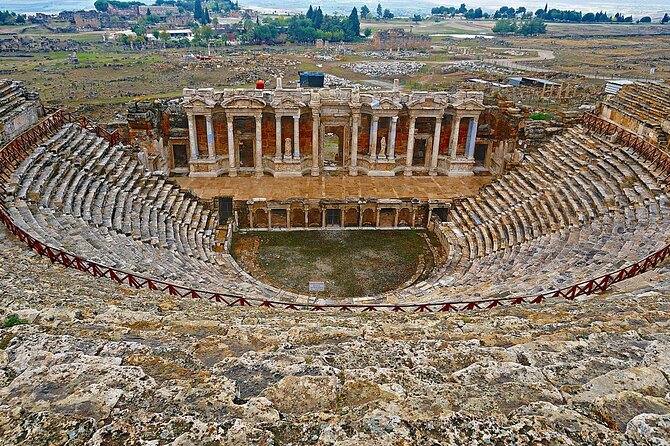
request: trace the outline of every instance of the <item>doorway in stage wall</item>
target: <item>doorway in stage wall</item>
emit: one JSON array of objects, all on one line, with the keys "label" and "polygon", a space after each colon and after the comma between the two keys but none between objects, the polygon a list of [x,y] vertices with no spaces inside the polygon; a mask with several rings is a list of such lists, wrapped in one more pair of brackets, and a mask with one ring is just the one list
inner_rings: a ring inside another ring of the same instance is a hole
[{"label": "doorway in stage wall", "polygon": [[324,126],[323,133],[322,149],[323,165],[324,169],[332,169],[344,167],[344,145],[343,136],[344,132],[343,127],[339,126],[334,127],[328,126]]},{"label": "doorway in stage wall", "polygon": [[174,168],[183,168],[188,167],[188,162],[187,149],[185,144],[176,144],[172,145],[173,153]]},{"label": "doorway in stage wall", "polygon": [[242,138],[239,142],[239,146],[238,148],[239,152],[240,168],[254,168],[254,140],[251,138]]},{"label": "doorway in stage wall", "polygon": [[476,144],[475,146],[474,153],[475,165],[478,167],[483,167],[485,166],[486,158],[486,154],[488,146],[487,144]]},{"label": "doorway in stage wall", "polygon": [[426,162],[426,154],[428,143],[428,139],[424,138],[418,139],[418,137],[415,141],[413,156],[412,163],[413,166],[424,167]]}]

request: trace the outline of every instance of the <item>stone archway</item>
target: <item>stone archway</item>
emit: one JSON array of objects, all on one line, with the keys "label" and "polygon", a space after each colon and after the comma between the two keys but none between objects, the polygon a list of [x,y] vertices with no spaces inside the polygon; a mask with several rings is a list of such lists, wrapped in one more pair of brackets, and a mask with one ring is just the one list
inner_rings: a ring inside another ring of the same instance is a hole
[{"label": "stone archway", "polygon": [[293,208],[291,211],[291,218],[290,216],[291,227],[296,228],[301,228],[305,226],[305,216],[304,209],[300,208]]},{"label": "stone archway", "polygon": [[344,213],[344,227],[358,227],[359,223],[359,210],[356,208],[348,208]]}]

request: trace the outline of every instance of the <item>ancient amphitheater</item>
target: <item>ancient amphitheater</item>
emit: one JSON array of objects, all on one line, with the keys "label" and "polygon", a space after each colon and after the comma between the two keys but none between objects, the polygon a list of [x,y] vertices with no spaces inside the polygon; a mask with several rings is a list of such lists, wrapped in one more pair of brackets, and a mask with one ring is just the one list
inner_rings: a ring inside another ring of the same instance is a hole
[{"label": "ancient amphitheater", "polygon": [[[28,322],[3,328],[0,335],[0,443],[40,445],[183,444],[511,444],[670,445],[670,365],[668,253],[670,145],[670,86],[652,83],[629,85],[524,154],[499,135],[486,137],[505,120],[478,92],[441,94],[388,92],[363,94],[355,90],[195,91],[188,89],[178,102],[130,105],[128,128],[111,131],[65,111],[36,108],[36,96],[15,82],[1,82],[0,121],[16,120],[13,110],[31,110],[33,126],[9,135],[0,155],[2,205],[1,312]],[[380,295],[314,299],[264,283],[241,269],[228,251],[231,234],[240,229],[281,230],[326,229],[330,226],[359,229],[420,228],[433,232],[448,255],[425,279]],[[371,197],[320,199],[293,197],[235,200],[226,214],[221,200],[199,197],[176,178],[255,177],[342,175],[473,177],[486,169],[492,179],[474,194],[438,199]],[[338,137],[331,153],[322,142],[328,133]]]}]

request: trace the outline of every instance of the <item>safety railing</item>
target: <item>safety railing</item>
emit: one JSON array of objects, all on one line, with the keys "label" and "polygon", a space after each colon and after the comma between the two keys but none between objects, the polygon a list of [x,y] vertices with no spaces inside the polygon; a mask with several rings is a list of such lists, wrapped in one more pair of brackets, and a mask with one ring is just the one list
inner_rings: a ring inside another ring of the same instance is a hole
[{"label": "safety railing", "polygon": [[651,143],[635,133],[602,118],[593,113],[586,112],[582,118],[582,124],[588,129],[599,135],[608,135],[618,137],[617,143],[623,145],[631,147],[641,155],[664,172],[670,172],[670,154],[659,147]]},{"label": "safety railing", "polygon": [[[421,303],[369,304],[290,302],[250,297],[229,293],[195,289],[147,277],[101,264],[50,246],[40,241],[15,224],[3,204],[0,208],[0,220],[18,239],[40,255],[46,257],[53,263],[77,270],[95,277],[106,278],[122,285],[154,291],[165,292],[172,296],[207,299],[233,307],[262,307],[294,310],[364,312],[379,311],[428,313],[435,312],[450,312],[467,311],[525,304],[539,304],[552,300],[562,299],[573,300],[578,297],[606,291],[616,284],[651,270],[667,259],[670,254],[670,244],[637,262],[610,273],[556,290],[534,295],[473,300],[456,299]],[[9,147],[10,153],[19,154],[22,160],[29,153],[32,147],[40,142],[39,137],[43,138],[56,131],[54,125],[60,118],[62,123],[69,119],[68,115],[62,113],[48,118],[49,123],[44,122],[30,130],[0,150],[0,159],[8,154],[4,153]],[[0,165],[4,179],[8,178],[16,163],[21,161],[16,160],[10,164]]]}]

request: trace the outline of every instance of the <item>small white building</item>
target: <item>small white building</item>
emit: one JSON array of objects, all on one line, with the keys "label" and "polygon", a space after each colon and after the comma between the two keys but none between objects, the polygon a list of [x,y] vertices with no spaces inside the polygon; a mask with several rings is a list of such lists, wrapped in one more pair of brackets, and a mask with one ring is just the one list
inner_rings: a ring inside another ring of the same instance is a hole
[{"label": "small white building", "polygon": [[185,38],[189,40],[189,41],[193,40],[194,36],[192,30],[188,29],[175,29],[171,30],[166,30],[166,31],[170,36],[171,39],[175,40],[179,40]]}]

